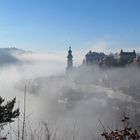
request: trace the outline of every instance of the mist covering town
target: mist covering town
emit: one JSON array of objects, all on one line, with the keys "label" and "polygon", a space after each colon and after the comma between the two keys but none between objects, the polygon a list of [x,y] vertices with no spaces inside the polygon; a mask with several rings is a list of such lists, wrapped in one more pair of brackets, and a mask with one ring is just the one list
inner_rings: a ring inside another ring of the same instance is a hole
[{"label": "mist covering town", "polygon": [[140,0],[0,0],[0,140],[140,140]]},{"label": "mist covering town", "polygon": [[[140,98],[139,93],[140,89],[139,86],[140,82],[139,69],[140,71],[139,62],[139,54],[134,51],[131,52],[119,51],[116,58],[116,53],[106,54],[102,52],[94,52],[90,51],[85,54],[77,66],[75,66],[74,59],[74,52],[70,46],[65,54],[55,54],[50,53],[42,54],[22,50],[15,48],[6,48],[0,49],[0,60],[1,58],[0,68],[1,78],[0,87],[1,96],[8,101],[15,97],[17,102],[15,106],[20,108],[20,121],[19,125],[20,135],[22,134],[24,103],[25,85],[26,87],[26,106],[25,139],[38,139],[45,139],[46,135],[43,126],[44,122],[50,129],[52,135],[56,135],[56,137],[67,139],[78,139],[83,138],[90,139],[99,138],[103,130],[102,125],[108,128],[113,129],[122,127],[121,120],[125,114],[130,117],[130,123],[134,128],[139,130],[140,122]],[[11,123],[11,127],[7,126],[7,130],[11,129],[9,139],[16,139],[18,132],[17,130],[18,122],[17,118],[14,123]]]}]

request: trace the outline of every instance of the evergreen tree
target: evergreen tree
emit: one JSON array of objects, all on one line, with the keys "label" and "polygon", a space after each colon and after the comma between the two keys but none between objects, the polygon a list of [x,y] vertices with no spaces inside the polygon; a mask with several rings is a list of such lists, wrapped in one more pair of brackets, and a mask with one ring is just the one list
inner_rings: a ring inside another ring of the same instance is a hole
[{"label": "evergreen tree", "polygon": [[14,119],[19,116],[20,112],[19,114],[19,109],[15,109],[14,111],[14,107],[16,100],[16,98],[15,98],[10,101],[9,101],[5,104],[3,104],[5,100],[1,97],[0,98],[0,140],[5,140],[7,139],[7,135],[4,135],[3,137],[2,133],[4,129],[4,126],[8,124],[7,123],[15,122],[14,121]]}]

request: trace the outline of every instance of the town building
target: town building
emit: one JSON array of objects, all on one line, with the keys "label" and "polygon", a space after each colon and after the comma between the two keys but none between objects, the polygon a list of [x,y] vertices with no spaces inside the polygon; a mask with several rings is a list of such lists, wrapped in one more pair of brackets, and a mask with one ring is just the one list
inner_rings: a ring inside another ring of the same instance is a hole
[{"label": "town building", "polygon": [[73,57],[71,47],[69,47],[67,58],[67,66],[66,71],[71,71],[73,68]]},{"label": "town building", "polygon": [[120,63],[123,64],[129,64],[133,62],[134,60],[135,58],[136,60],[136,55],[137,57],[135,50],[132,52],[125,52],[122,50],[121,49],[120,56]]},{"label": "town building", "polygon": [[89,51],[85,56],[84,64],[85,63],[88,65],[97,63],[98,64],[105,59],[105,54],[103,53],[101,53]]}]

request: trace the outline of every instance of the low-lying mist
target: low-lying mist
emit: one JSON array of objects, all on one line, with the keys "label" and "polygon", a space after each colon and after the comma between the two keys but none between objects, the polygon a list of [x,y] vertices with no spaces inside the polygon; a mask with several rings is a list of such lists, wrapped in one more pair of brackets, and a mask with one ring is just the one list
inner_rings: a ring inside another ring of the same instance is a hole
[{"label": "low-lying mist", "polygon": [[27,100],[26,105],[27,113],[26,111],[27,121],[30,121],[32,127],[37,129],[39,121],[44,121],[48,123],[52,129],[57,129],[58,134],[62,136],[70,139],[72,134],[75,133],[75,137],[79,138],[88,136],[93,137],[97,137],[102,131],[102,127],[98,120],[101,120],[105,126],[119,127],[123,113],[127,113],[128,115],[132,117],[133,126],[135,127],[139,126],[140,119],[140,86],[140,73],[139,75],[140,68],[136,66],[128,66],[121,68],[106,68],[100,67],[96,65],[90,66],[77,66],[74,70],[67,74],[65,73],[66,61],[64,55],[43,54],[25,53],[26,54],[14,55],[14,57],[21,63],[16,63],[0,67],[0,90],[1,96],[7,100],[11,99],[16,96],[18,102],[20,100],[21,115],[22,117],[23,103],[24,87],[27,86]]}]

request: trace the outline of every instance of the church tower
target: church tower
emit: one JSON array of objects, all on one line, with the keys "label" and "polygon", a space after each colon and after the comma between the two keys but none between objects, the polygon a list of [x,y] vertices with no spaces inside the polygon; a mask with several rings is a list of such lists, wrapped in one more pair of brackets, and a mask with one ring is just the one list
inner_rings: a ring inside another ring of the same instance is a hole
[{"label": "church tower", "polygon": [[72,69],[73,67],[73,59],[71,47],[69,47],[67,58],[67,66],[66,70],[68,70],[68,71]]}]

